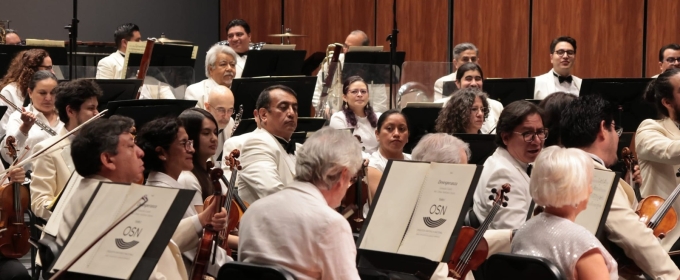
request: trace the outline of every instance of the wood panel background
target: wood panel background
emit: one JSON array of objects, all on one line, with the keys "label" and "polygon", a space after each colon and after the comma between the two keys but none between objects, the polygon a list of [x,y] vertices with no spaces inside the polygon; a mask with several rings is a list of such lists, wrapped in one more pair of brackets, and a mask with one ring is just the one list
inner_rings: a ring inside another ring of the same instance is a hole
[{"label": "wood panel background", "polygon": [[551,69],[549,46],[552,39],[565,35],[575,38],[577,42],[577,49],[575,65],[572,73],[578,77],[587,78],[622,77],[642,77],[642,54],[644,6],[644,0],[611,0],[603,1],[581,0],[533,0],[533,17],[531,71],[532,76],[544,74]]},{"label": "wood panel background", "polygon": [[645,72],[645,76],[650,77],[660,73],[658,53],[662,46],[672,43],[680,43],[680,34],[677,29],[680,25],[680,20],[678,20],[678,14],[680,14],[680,1],[676,0],[648,0],[647,34],[646,49],[647,59]]},{"label": "wood panel background", "polygon": [[504,0],[456,0],[454,4],[454,14],[453,31],[454,45],[465,42],[471,42],[477,46],[479,50],[480,65],[484,71],[485,77],[509,78],[514,77],[527,77],[529,62],[529,56],[528,52],[529,46],[529,0],[514,0],[510,1]]},{"label": "wood panel background", "polygon": [[281,0],[220,0],[220,40],[227,40],[226,26],[231,20],[239,18],[245,20],[250,25],[251,31],[251,42],[277,42],[276,38],[268,37],[267,34],[280,33],[281,27]]}]

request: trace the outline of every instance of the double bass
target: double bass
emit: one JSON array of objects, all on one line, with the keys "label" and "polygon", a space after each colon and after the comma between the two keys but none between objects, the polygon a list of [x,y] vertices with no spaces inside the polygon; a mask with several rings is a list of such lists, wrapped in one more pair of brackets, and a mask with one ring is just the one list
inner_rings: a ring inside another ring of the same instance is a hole
[{"label": "double bass", "polygon": [[[202,236],[200,240],[198,249],[195,256],[191,273],[190,279],[195,280],[203,280],[207,273],[207,270],[211,261],[214,265],[217,246],[213,246],[220,243],[219,236],[220,232],[214,228],[210,223],[204,227]],[[222,189],[219,181],[223,173],[222,169],[218,168],[210,170],[210,176],[213,187],[213,196],[216,200],[216,206],[210,216],[212,217],[221,210],[221,205],[223,205],[225,197],[222,194]]]},{"label": "double bass", "polygon": [[483,236],[501,206],[506,207],[508,198],[504,194],[510,192],[510,184],[507,183],[502,186],[500,191],[492,189],[493,194],[489,196],[489,200],[493,200],[493,207],[484,221],[478,229],[466,226],[462,227],[460,231],[452,253],[450,261],[448,262],[449,270],[449,277],[456,279],[464,279],[470,270],[475,270],[479,265],[485,261],[488,254],[488,245]]},{"label": "double bass", "polygon": [[[31,247],[29,243],[30,231],[24,220],[24,213],[26,213],[29,206],[29,191],[19,183],[11,183],[0,186],[0,254],[6,258],[12,258],[17,259],[22,257],[28,253]],[[14,145],[15,141],[14,137],[9,136],[6,140],[9,155],[17,162],[17,151]]]}]

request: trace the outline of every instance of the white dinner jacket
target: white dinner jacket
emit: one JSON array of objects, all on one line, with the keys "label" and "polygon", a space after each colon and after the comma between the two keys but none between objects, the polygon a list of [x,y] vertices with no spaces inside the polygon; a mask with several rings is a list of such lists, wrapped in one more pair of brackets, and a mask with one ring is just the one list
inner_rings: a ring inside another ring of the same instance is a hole
[{"label": "white dinner jacket", "polygon": [[[540,100],[545,99],[549,95],[555,92],[560,91],[556,87],[556,83],[554,73],[552,69],[550,71],[542,75],[535,77],[534,99],[538,99]],[[572,75],[572,84],[575,85],[578,90],[580,90],[582,82],[582,79]],[[576,92],[569,92],[578,95],[579,95],[578,91]]]},{"label": "white dinner jacket", "polygon": [[122,79],[125,77],[122,77],[124,62],[124,58],[122,52],[117,51],[100,60],[97,66],[96,79]]}]

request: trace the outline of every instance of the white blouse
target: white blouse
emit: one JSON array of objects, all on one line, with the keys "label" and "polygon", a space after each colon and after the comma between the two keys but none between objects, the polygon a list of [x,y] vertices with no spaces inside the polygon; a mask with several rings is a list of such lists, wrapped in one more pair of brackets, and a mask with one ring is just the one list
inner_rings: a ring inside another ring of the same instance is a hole
[{"label": "white blouse", "polygon": [[[345,115],[343,111],[340,111],[333,114],[330,121],[329,126],[335,129],[341,129],[354,128],[353,135],[359,136],[361,139],[363,150],[366,153],[370,154],[378,150],[378,144],[375,133],[376,128],[372,127],[367,117],[356,117],[357,121],[356,126],[352,126],[348,123]],[[380,117],[381,113],[376,113],[376,120]]]},{"label": "white blouse", "polygon": [[[29,147],[33,147],[38,143],[52,136],[36,124],[33,125],[30,129],[28,135],[24,135],[20,130],[20,126],[24,123],[21,119],[21,112],[15,110],[10,116],[6,128],[6,135],[8,136],[12,136],[16,139],[15,143],[20,156],[20,150],[27,146]],[[34,114],[36,118],[36,120],[50,126],[50,128],[56,132],[60,131],[64,127],[64,123],[59,120],[58,115],[56,124],[51,125],[45,116],[40,112],[30,103],[29,106],[25,107],[25,110]],[[1,157],[7,162],[11,162],[14,160],[7,155],[6,141],[7,137],[6,137],[1,141],[2,148]],[[31,155],[35,151],[29,150],[26,155],[27,156]],[[32,165],[27,165],[26,170],[32,170]]]},{"label": "white blouse", "polygon": [[[385,169],[388,161],[380,152],[379,150],[377,151],[372,153],[369,159],[369,162],[368,167],[372,167],[380,171],[380,172],[384,172]],[[404,159],[405,160],[411,160],[411,155],[409,154],[403,153]]]},{"label": "white blouse", "polygon": [[[17,106],[19,107],[23,107],[24,99],[21,92],[18,88],[18,84],[15,82],[13,82],[4,87],[0,92],[0,94],[6,98]],[[9,120],[10,115],[17,110],[7,104],[4,100],[0,99],[0,106],[8,106],[6,113],[2,117],[0,121],[0,136],[6,134],[6,127]]]}]

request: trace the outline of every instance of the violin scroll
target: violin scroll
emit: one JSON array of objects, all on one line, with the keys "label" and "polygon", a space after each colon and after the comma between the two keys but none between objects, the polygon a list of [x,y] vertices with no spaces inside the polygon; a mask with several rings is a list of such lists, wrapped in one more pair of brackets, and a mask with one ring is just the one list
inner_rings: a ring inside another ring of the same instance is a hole
[{"label": "violin scroll", "polygon": [[490,191],[494,194],[490,195],[489,196],[489,200],[495,201],[494,202],[494,204],[498,204],[500,203],[503,207],[507,207],[507,202],[509,198],[505,195],[506,193],[510,192],[510,188],[511,188],[509,183],[504,183],[506,184],[502,185],[500,193],[496,188],[494,188]]}]

